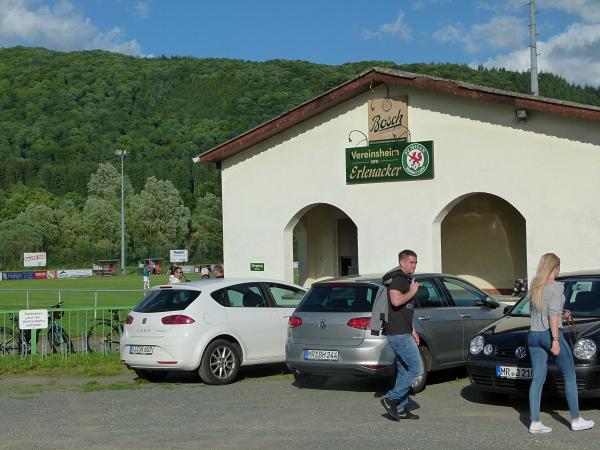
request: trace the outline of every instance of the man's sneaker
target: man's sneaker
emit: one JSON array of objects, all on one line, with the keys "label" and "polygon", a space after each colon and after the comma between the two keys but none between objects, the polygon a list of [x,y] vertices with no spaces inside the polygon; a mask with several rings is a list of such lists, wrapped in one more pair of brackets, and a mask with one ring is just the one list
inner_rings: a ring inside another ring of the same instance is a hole
[{"label": "man's sneaker", "polygon": [[583,419],[580,415],[576,420],[572,421],[571,425],[571,429],[574,431],[578,431],[590,429],[594,426],[594,422],[593,420],[589,420]]},{"label": "man's sneaker", "polygon": [[384,397],[382,398],[381,399],[381,403],[385,409],[388,414],[395,420],[399,420],[400,416],[398,412],[397,411],[398,400],[388,399],[390,398]]},{"label": "man's sneaker", "polygon": [[533,421],[535,422],[531,422],[529,429],[529,433],[548,433],[552,431],[552,428],[543,425],[541,421]]},{"label": "man's sneaker", "polygon": [[403,419],[416,420],[420,418],[420,416],[412,413],[409,411],[404,411],[400,413],[399,414],[399,419]]}]

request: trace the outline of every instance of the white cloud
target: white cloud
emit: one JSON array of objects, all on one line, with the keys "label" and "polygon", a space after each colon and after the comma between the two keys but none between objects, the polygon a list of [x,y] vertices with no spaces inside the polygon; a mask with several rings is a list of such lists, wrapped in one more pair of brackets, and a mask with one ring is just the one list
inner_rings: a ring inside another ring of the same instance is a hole
[{"label": "white cloud", "polygon": [[144,19],[148,18],[149,16],[150,10],[150,6],[147,1],[137,1],[135,5],[135,10],[138,16]]},{"label": "white cloud", "polygon": [[600,23],[600,0],[538,0],[537,7],[538,11],[542,8],[552,8],[561,10],[580,18],[583,21],[587,23]]},{"label": "white cloud", "polygon": [[[546,42],[538,42],[538,70],[553,73],[563,77],[571,82],[583,85],[587,84],[596,87],[600,87],[600,24],[573,24],[562,33],[553,37]],[[490,58],[482,64],[487,67],[503,67],[511,70],[526,71],[530,66],[530,52],[528,47],[511,53]],[[479,65],[475,60],[472,65]]]},{"label": "white cloud", "polygon": [[46,6],[35,0],[0,0],[0,46],[25,45],[41,46],[62,51],[92,49],[102,49],[117,52],[137,55],[141,53],[141,47],[136,40],[125,41],[125,32],[117,27],[107,31],[100,30],[80,11],[71,2],[64,0],[55,1],[51,6]]},{"label": "white cloud", "polygon": [[526,24],[522,19],[511,16],[497,16],[485,23],[473,24],[467,32],[461,24],[453,25],[447,25],[433,33],[433,39],[440,43],[458,43],[463,45],[465,50],[470,53],[476,53],[485,49],[498,50],[510,50],[522,47],[525,40],[528,34],[528,29]]},{"label": "white cloud", "polygon": [[402,41],[407,41],[411,40],[412,34],[412,28],[404,22],[404,13],[400,12],[395,22],[387,24],[383,24],[378,27],[377,31],[372,31],[364,29],[361,34],[364,39],[371,39],[375,38],[382,39],[387,36],[390,36],[398,39]]}]

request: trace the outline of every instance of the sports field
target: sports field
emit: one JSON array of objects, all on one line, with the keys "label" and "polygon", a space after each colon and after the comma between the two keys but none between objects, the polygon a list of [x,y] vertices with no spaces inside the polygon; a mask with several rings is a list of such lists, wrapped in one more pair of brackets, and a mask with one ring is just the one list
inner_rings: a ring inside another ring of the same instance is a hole
[{"label": "sports field", "polygon": [[[143,281],[140,275],[117,276],[103,277],[98,276],[94,277],[71,279],[25,280],[10,280],[0,281],[0,310],[9,310],[47,308],[57,303],[60,298],[63,302],[63,308],[94,307],[131,306],[138,302],[143,296]],[[150,278],[151,286],[168,283],[168,275],[154,275]],[[199,274],[186,274],[186,279],[195,280],[199,279]]]}]

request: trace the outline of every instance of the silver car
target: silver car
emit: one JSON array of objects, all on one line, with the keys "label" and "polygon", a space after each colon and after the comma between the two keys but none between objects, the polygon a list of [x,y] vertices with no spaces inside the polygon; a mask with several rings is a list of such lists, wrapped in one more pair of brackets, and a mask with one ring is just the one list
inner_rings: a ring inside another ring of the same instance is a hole
[{"label": "silver car", "polygon": [[[299,385],[316,386],[324,384],[332,375],[360,375],[393,376],[396,370],[394,354],[383,335],[371,335],[370,326],[372,303],[378,291],[381,275],[365,275],[339,278],[313,284],[290,318],[288,324],[288,338],[286,348],[286,362]],[[479,331],[503,315],[502,309],[496,300],[468,282],[456,276],[437,273],[425,273],[413,275],[420,285],[416,298],[414,321],[415,327],[420,337],[420,351],[425,373],[413,386],[413,392],[419,392],[426,387],[427,372],[464,365],[468,355],[470,341]]]}]

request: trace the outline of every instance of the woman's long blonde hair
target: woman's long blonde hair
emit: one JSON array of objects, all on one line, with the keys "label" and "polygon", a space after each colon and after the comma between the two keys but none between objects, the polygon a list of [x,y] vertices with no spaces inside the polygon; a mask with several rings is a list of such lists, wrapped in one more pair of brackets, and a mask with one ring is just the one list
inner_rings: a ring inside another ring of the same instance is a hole
[{"label": "woman's long blonde hair", "polygon": [[560,260],[556,254],[552,253],[548,253],[541,256],[538,266],[536,274],[533,279],[530,287],[531,299],[531,303],[536,310],[541,310],[543,290],[551,274],[556,268],[560,266]]}]

